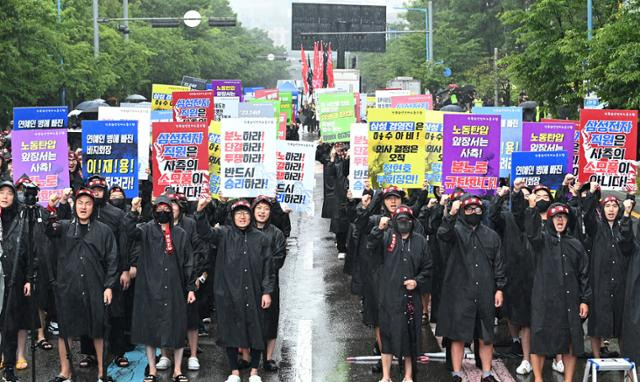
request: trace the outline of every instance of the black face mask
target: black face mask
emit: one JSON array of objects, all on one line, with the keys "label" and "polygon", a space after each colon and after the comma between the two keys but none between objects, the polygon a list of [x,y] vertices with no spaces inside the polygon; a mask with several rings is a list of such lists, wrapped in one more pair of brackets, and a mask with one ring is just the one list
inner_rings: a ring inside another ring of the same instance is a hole
[{"label": "black face mask", "polygon": [[158,223],[162,224],[166,224],[170,222],[173,215],[171,211],[155,211],[154,214],[154,218]]},{"label": "black face mask", "polygon": [[104,197],[96,197],[94,198],[96,205],[100,205],[101,206],[105,204],[105,202]]},{"label": "black face mask", "polygon": [[399,233],[402,234],[406,234],[412,232],[413,228],[413,222],[414,221],[402,219],[404,220],[398,220],[397,223],[397,228]]},{"label": "black face mask", "polygon": [[125,200],[123,199],[111,199],[110,202],[112,205],[118,208],[120,208],[124,207],[125,203]]},{"label": "black face mask", "polygon": [[537,208],[539,212],[543,212],[547,211],[551,204],[551,201],[541,200],[537,202],[536,203],[536,208]]},{"label": "black face mask", "polygon": [[470,215],[465,215],[465,219],[468,224],[475,227],[479,225],[482,219],[482,215],[480,215],[475,213]]}]

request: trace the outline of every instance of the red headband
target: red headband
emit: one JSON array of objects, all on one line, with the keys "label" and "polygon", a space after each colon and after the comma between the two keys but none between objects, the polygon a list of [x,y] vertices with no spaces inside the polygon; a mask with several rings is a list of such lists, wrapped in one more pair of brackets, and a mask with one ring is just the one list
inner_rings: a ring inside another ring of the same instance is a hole
[{"label": "red headband", "polygon": [[613,201],[615,201],[619,206],[620,204],[620,202],[615,196],[611,195],[604,198],[600,201],[601,206],[603,206],[604,207],[606,203]]},{"label": "red headband", "polygon": [[231,210],[232,211],[234,211],[239,208],[244,207],[250,210],[251,210],[251,207],[249,203],[245,200],[239,200],[232,205]]},{"label": "red headband", "polygon": [[481,206],[483,205],[480,199],[476,197],[470,197],[462,202],[463,207],[465,207],[473,205]]},{"label": "red headband", "polygon": [[452,194],[451,199],[454,201],[458,199],[464,195],[464,193],[463,191],[459,191]]},{"label": "red headband", "polygon": [[91,180],[88,185],[89,188],[98,187],[107,188],[106,181],[102,179],[96,178],[92,180]]},{"label": "red headband", "polygon": [[533,190],[534,195],[537,191],[543,190],[546,191],[550,196],[551,194],[551,192],[549,188],[543,185],[537,185]]},{"label": "red headband", "polygon": [[547,218],[551,218],[559,214],[564,214],[569,215],[569,210],[566,206],[562,205],[559,205],[549,209],[547,212]]},{"label": "red headband", "polygon": [[94,196],[94,195],[92,191],[88,189],[84,188],[79,190],[76,192],[76,199],[80,197],[81,196],[88,196],[92,198],[93,200]]},{"label": "red headband", "polygon": [[411,209],[406,206],[401,206],[397,208],[393,215],[394,218],[399,215],[402,214],[406,214],[410,216],[411,217],[413,217],[413,213]]}]

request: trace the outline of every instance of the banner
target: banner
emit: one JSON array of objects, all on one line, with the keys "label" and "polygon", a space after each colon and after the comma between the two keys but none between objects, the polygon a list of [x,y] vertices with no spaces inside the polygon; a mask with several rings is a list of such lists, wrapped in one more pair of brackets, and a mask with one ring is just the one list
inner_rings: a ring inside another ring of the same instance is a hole
[{"label": "banner", "polygon": [[408,189],[412,188],[421,189],[423,185],[425,173],[425,159],[426,155],[424,141],[425,110],[413,109],[370,109],[368,122],[369,130],[368,138],[369,146],[368,162],[372,188],[382,188],[393,185]]},{"label": "banner", "polygon": [[176,122],[203,122],[208,125],[213,118],[213,109],[214,101],[213,92],[209,91],[187,91],[185,92],[175,92],[172,94],[173,114],[173,120]]},{"label": "banner", "polygon": [[401,108],[420,109],[433,110],[433,98],[431,94],[425,94],[423,95],[395,96],[391,96],[391,108]]},{"label": "banner", "polygon": [[315,156],[316,146],[311,142],[283,141],[277,141],[277,148],[276,161],[277,171],[276,175],[277,183],[277,193],[276,198],[283,206],[291,209],[292,211],[304,213],[313,217],[314,211],[314,206],[313,197],[315,182]]},{"label": "banner", "polygon": [[[148,176],[147,171],[150,165],[149,158],[149,149],[151,145],[151,116],[152,112],[149,106],[141,107],[100,107],[98,111],[98,120],[103,121],[137,121],[137,168],[139,180],[148,180]],[[155,111],[158,112],[163,112],[171,114],[171,110],[167,111]]]},{"label": "banner", "polygon": [[581,132],[581,145],[579,181],[583,183],[590,182],[598,182],[603,190],[614,190],[635,193],[637,189],[636,182],[637,167],[636,162],[638,110],[609,110],[583,109],[580,114]]},{"label": "banner", "polygon": [[53,129],[62,128],[66,129],[68,125],[68,108],[65,106],[56,106],[54,107],[17,107],[13,108],[13,130],[42,129]]},{"label": "banner", "polygon": [[209,127],[208,141],[209,149],[208,148],[209,160],[208,165],[210,177],[210,193],[213,198],[219,199],[220,183],[221,159],[221,150],[220,146],[221,140],[221,123],[217,121],[212,121]]},{"label": "banner", "polygon": [[452,193],[456,187],[461,187],[466,192],[480,196],[492,195],[497,188],[500,175],[500,116],[494,115],[445,114],[443,121],[443,145],[444,149],[443,160],[442,182],[446,193]]},{"label": "banner", "polygon": [[262,195],[275,196],[276,186],[276,120],[272,118],[238,118],[236,119],[223,119],[221,126],[222,149],[221,154],[221,195],[228,198],[255,197]]},{"label": "banner", "polygon": [[243,87],[243,92],[244,96],[243,97],[245,102],[255,98],[255,93],[257,90],[261,90],[265,88],[263,87],[245,87],[244,89]]},{"label": "banner", "polygon": [[208,147],[208,127],[206,123],[200,122],[153,122],[153,197],[159,196],[170,187],[174,188],[176,192],[184,194],[189,201],[196,201],[201,194],[209,191]]},{"label": "banner", "polygon": [[171,110],[152,110],[151,113],[151,121],[154,122],[174,122],[173,117],[173,111]]},{"label": "banner", "polygon": [[275,114],[274,107],[271,103],[261,102],[263,103],[243,102],[238,105],[238,118],[272,118]]},{"label": "banner", "polygon": [[521,107],[472,107],[472,114],[493,115],[499,115],[501,118],[501,124],[500,173],[500,177],[509,177],[511,172],[511,154],[515,151],[521,151],[523,112]]},{"label": "banner", "polygon": [[549,151],[547,152],[514,152],[512,155],[512,162],[511,185],[518,178],[524,179],[527,186],[534,187],[540,184],[544,185],[553,190],[559,188],[562,184],[570,164],[570,157],[568,151]]},{"label": "banner", "polygon": [[523,127],[522,150],[531,152],[566,151],[568,163],[563,169],[573,172],[574,129],[573,124],[562,123],[540,122],[524,122]]},{"label": "banner", "polygon": [[189,87],[192,90],[206,90],[207,86],[210,83],[207,80],[195,77],[187,76],[183,76],[181,82],[181,86]]},{"label": "banner", "polygon": [[61,129],[44,129],[40,130],[17,130],[12,132],[12,139],[11,143],[13,163],[13,178],[14,184],[24,174],[28,175],[32,181],[38,185],[40,189],[39,196],[39,204],[43,206],[48,205],[49,198],[52,193],[57,193],[61,195],[63,190],[69,187],[69,174],[67,130]]},{"label": "banner", "polygon": [[426,112],[426,120],[425,129],[426,143],[425,178],[430,186],[441,186],[443,149],[443,119],[444,113],[439,111],[434,111],[430,110]]},{"label": "banner", "polygon": [[191,88],[184,86],[171,85],[157,84],[152,84],[152,110],[172,110],[172,96],[173,92],[184,91],[189,91]]},{"label": "banner", "polygon": [[323,142],[329,143],[340,142],[347,142],[350,137],[349,131],[352,124],[355,123],[355,100],[352,93],[327,93],[318,95],[317,114],[320,126]]},{"label": "banner", "polygon": [[287,118],[286,113],[281,112],[279,118],[277,139],[280,140],[286,140],[287,120]]},{"label": "banner", "polygon": [[278,100],[279,98],[279,90],[277,89],[261,89],[255,91],[255,99],[274,100]]},{"label": "banner", "polygon": [[82,164],[83,176],[86,180],[93,175],[100,175],[105,177],[109,189],[114,185],[119,185],[124,190],[126,198],[131,199],[138,196],[138,162],[137,158],[138,146],[138,121],[100,121],[84,120],[82,124]]},{"label": "banner", "polygon": [[241,80],[212,80],[212,89],[214,93],[214,97],[238,97],[239,100],[242,101],[243,93]]},{"label": "banner", "polygon": [[286,121],[287,125],[291,125],[293,121],[293,106],[292,102],[293,96],[291,92],[284,92],[280,91],[279,94],[279,98],[281,106],[281,112],[285,112],[287,117]]},{"label": "banner", "polygon": [[573,162],[573,174],[577,179],[579,172],[579,163],[581,150],[580,149],[581,127],[580,122],[572,120],[552,119],[541,119],[540,122],[555,123],[567,123],[571,124],[574,128],[573,141],[573,156],[572,154]]},{"label": "banner", "polygon": [[351,125],[350,136],[350,154],[349,177],[350,189],[352,192],[353,198],[362,198],[363,192],[365,188],[365,183],[369,178],[368,155],[368,125],[365,123],[355,123]]},{"label": "banner", "polygon": [[392,97],[397,96],[407,96],[411,95],[410,91],[408,90],[394,89],[396,90],[375,90],[375,108],[392,108]]},{"label": "banner", "polygon": [[233,118],[237,118],[239,115],[239,109],[240,97],[225,97],[221,96],[215,98],[215,114],[214,121],[221,121],[222,119]]}]

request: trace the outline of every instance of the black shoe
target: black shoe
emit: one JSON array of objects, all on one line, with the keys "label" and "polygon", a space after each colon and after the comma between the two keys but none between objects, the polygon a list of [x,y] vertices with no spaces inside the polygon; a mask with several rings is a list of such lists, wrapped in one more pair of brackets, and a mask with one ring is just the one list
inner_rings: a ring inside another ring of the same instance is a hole
[{"label": "black shoe", "polygon": [[198,336],[201,337],[208,337],[209,335],[209,331],[203,326],[198,329]]},{"label": "black shoe", "polygon": [[278,367],[277,363],[273,360],[267,360],[264,364],[263,369],[268,372],[276,372],[278,371]]},{"label": "black shoe", "polygon": [[462,382],[462,378],[460,376],[456,375],[452,377],[452,381],[455,382]]},{"label": "black shoe", "polygon": [[239,371],[240,370],[242,370],[249,369],[251,365],[250,362],[243,359],[240,359],[238,362]]},{"label": "black shoe", "polygon": [[376,356],[381,355],[381,353],[378,345],[377,342],[374,345],[372,352],[374,356],[375,354]]},{"label": "black shoe", "polygon": [[382,373],[382,366],[381,359],[378,363],[373,366],[372,365],[371,371],[372,369],[372,373]]},{"label": "black shoe", "polygon": [[483,377],[481,380],[481,382],[497,382],[497,380],[492,376],[494,375],[490,375],[486,377]]},{"label": "black shoe", "polygon": [[512,342],[510,353],[521,356],[523,354],[522,345],[520,341],[516,341],[518,342]]},{"label": "black shoe", "polygon": [[3,381],[6,382],[18,382],[18,378],[15,376],[14,369],[12,368],[5,368],[4,372]]}]

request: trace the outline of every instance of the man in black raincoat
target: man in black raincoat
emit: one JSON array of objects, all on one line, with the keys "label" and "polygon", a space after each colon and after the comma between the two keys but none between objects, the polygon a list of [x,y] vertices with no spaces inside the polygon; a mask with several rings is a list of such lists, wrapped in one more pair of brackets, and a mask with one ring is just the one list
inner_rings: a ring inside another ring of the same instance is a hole
[{"label": "man in black raincoat", "polygon": [[[56,249],[57,263],[57,281],[56,285],[58,317],[61,330],[58,345],[61,367],[60,373],[52,382],[62,382],[71,378],[70,367],[63,338],[86,336],[92,338],[98,359],[102,359],[104,346],[105,318],[105,306],[111,303],[113,296],[113,289],[117,283],[118,254],[116,241],[111,229],[96,219],[94,212],[94,196],[92,190],[82,189],[76,193],[73,220],[51,220],[47,228],[47,234],[53,242]],[[106,372],[103,368],[103,364],[99,361],[98,366],[99,380],[105,381]]]},{"label": "man in black raincoat", "polygon": [[598,202],[592,193],[586,200],[585,225],[589,236],[593,238],[593,246],[590,259],[590,284],[593,294],[588,325],[588,334],[591,338],[592,350],[595,358],[601,358],[600,350],[602,343],[602,338],[621,338],[627,270],[630,258],[634,250],[634,236],[630,214],[633,207],[633,201],[628,199],[621,203],[615,196],[604,197],[600,202],[600,209],[597,208]]},{"label": "man in black raincoat", "polygon": [[0,257],[4,279],[4,290],[0,328],[2,332],[2,352],[4,367],[4,381],[18,381],[15,375],[16,355],[18,344],[18,330],[31,329],[28,318],[32,315],[29,310],[30,306],[26,298],[31,294],[31,285],[26,246],[27,234],[27,222],[23,218],[22,209],[18,202],[14,185],[9,181],[2,181],[0,185],[0,214],[1,218],[0,233],[1,248]]},{"label": "man in black raincoat", "polygon": [[328,165],[329,174],[335,178],[334,199],[335,204],[330,225],[330,232],[335,233],[339,260],[343,260],[346,258],[349,223],[348,214],[348,206],[349,202],[347,195],[349,184],[348,180],[349,168],[349,162],[348,151],[341,143],[337,143],[334,147],[335,154]]},{"label": "man in black raincoat", "polygon": [[576,355],[584,352],[584,340],[581,320],[586,319],[592,294],[589,286],[588,261],[586,253],[580,241],[567,234],[570,219],[568,206],[558,203],[552,204],[547,211],[547,222],[543,224],[534,194],[529,196],[529,207],[525,213],[525,227],[528,239],[533,248],[534,278],[532,301],[531,336],[531,354],[535,382],[543,382],[542,372],[544,365],[545,357],[561,354],[564,364],[564,381],[572,382],[576,364]]},{"label": "man in black raincoat", "polygon": [[636,292],[640,290],[640,233],[636,232],[634,252],[629,262],[627,278],[625,304],[626,308],[623,313],[622,337],[624,340],[620,345],[622,356],[630,358],[636,365],[640,364],[640,293]]},{"label": "man in black raincoat", "polygon": [[271,295],[271,305],[265,310],[264,315],[265,321],[264,325],[266,344],[264,370],[271,372],[275,372],[279,369],[273,358],[273,353],[275,349],[278,327],[280,311],[280,302],[279,271],[283,267],[286,256],[286,240],[282,231],[270,223],[271,219],[271,211],[274,205],[274,201],[270,198],[265,196],[259,196],[253,200],[252,207],[255,227],[266,235],[271,245],[272,259],[273,285],[273,292]]},{"label": "man in black raincoat", "polygon": [[131,212],[125,216],[125,229],[130,239],[139,242],[141,246],[139,258],[135,261],[137,268],[134,311],[133,310],[131,342],[145,345],[150,370],[144,381],[156,382],[156,348],[165,348],[174,349],[174,363],[173,378],[175,382],[187,382],[188,378],[182,374],[181,368],[184,340],[187,330],[187,305],[196,301],[193,268],[194,261],[191,240],[180,226],[173,226],[173,214],[170,199],[166,196],[161,196],[156,199],[153,211],[154,220],[137,226],[142,210],[140,198],[133,198]]},{"label": "man in black raincoat", "polygon": [[445,337],[451,340],[451,357],[453,369],[453,381],[462,381],[461,369],[465,343],[469,343],[479,338],[479,352],[482,363],[483,382],[491,382],[496,381],[491,374],[491,364],[493,355],[494,327],[495,309],[502,306],[504,289],[506,285],[506,279],[499,235],[494,231],[481,223],[484,211],[481,199],[467,194],[461,200],[453,202],[450,210],[445,212],[445,216],[438,230],[437,236],[443,246],[443,253],[445,257],[445,274],[442,287],[442,294],[436,335]]},{"label": "man in black raincoat", "polygon": [[[414,231],[417,225],[411,209],[406,206],[399,206],[390,218],[385,216],[380,219],[378,226],[373,228],[369,236],[369,247],[374,254],[383,258],[379,271],[384,277],[379,277],[378,292],[378,313],[380,330],[383,371],[382,382],[389,382],[392,357],[404,358],[404,382],[411,382],[414,376],[412,361],[417,355],[420,342],[422,307],[420,292],[422,285],[429,281],[432,264],[428,249],[428,244],[424,236]],[[408,327],[409,313],[414,316],[410,322],[413,327]]]},{"label": "man in black raincoat", "polygon": [[325,143],[320,143],[316,150],[316,161],[320,162],[323,166],[323,203],[321,217],[331,219],[334,215],[335,209],[335,171],[333,171],[333,165],[332,163],[335,159],[336,152],[332,145]]},{"label": "man in black raincoat", "polygon": [[251,205],[245,200],[238,200],[231,206],[232,224],[211,228],[204,210],[211,201],[211,197],[204,197],[199,201],[196,216],[198,233],[202,239],[217,246],[217,252],[214,281],[214,290],[219,337],[219,341],[226,349],[232,372],[226,381],[231,382],[240,382],[237,354],[237,348],[249,348],[251,353],[251,373],[250,382],[259,382],[258,369],[262,352],[265,348],[264,311],[269,308],[274,287],[271,244],[266,235],[251,225]]}]

